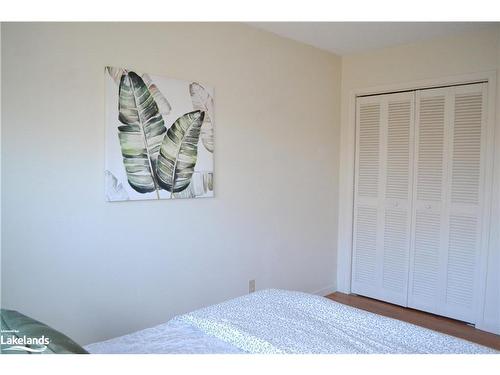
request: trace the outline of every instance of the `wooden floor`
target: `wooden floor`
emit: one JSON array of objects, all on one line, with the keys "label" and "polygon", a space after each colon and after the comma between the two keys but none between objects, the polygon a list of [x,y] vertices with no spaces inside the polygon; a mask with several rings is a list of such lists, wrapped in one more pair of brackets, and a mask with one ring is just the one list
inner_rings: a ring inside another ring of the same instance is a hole
[{"label": "wooden floor", "polygon": [[479,330],[463,322],[435,315],[420,311],[391,304],[362,296],[352,295],[336,292],[325,297],[338,302],[381,315],[404,321],[430,329],[480,344],[486,346],[500,350],[500,336],[494,334]]}]

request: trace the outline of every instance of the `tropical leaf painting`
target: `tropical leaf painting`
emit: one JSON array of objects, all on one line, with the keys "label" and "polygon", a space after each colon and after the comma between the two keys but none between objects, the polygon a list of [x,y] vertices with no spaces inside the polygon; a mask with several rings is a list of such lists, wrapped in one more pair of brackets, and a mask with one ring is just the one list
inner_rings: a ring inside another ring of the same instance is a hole
[{"label": "tropical leaf painting", "polygon": [[213,197],[214,110],[213,89],[197,82],[177,80],[148,74],[131,69],[116,67],[105,67],[106,89],[106,167],[105,176],[106,198],[109,201],[156,199],[171,199],[209,197]]},{"label": "tropical leaf painting", "polygon": [[190,93],[194,109],[196,110],[205,111],[205,116],[201,131],[201,139],[203,144],[208,151],[213,153],[214,149],[214,101],[212,96],[207,89],[197,82],[190,83]]}]

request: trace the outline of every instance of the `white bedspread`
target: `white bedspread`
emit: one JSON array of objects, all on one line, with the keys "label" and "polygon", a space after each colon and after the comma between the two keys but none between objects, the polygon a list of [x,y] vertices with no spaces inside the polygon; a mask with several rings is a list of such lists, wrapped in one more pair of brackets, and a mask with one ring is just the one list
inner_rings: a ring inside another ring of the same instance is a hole
[{"label": "white bedspread", "polygon": [[157,326],[105,341],[91,344],[84,347],[90,354],[216,354],[223,353],[227,354],[236,353],[242,353],[242,351],[232,345],[204,333],[195,327],[176,319]]},{"label": "white bedspread", "polygon": [[463,340],[400,321],[374,314],[338,303],[322,297],[298,292],[279,290],[264,290],[179,316],[164,324],[128,335],[102,342],[89,345],[85,347],[90,353],[304,353],[497,353],[494,350]]},{"label": "white bedspread", "polygon": [[492,349],[404,322],[371,313],[338,303],[322,297],[298,292],[279,290],[264,290],[186,314],[176,318],[193,325],[206,333],[229,343],[242,350],[252,353],[495,353]]}]

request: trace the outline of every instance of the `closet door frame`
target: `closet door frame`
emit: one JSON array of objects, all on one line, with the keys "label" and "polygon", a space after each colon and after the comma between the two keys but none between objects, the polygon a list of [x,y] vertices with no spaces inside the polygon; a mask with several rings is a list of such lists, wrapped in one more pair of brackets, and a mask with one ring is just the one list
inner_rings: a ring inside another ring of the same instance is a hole
[{"label": "closet door frame", "polygon": [[[488,254],[492,253],[496,247],[500,247],[500,243],[497,238],[490,217],[500,218],[500,210],[496,201],[492,195],[492,191],[500,190],[500,172],[493,170],[493,161],[500,162],[500,124],[496,125],[495,116],[497,77],[496,71],[488,71],[412,82],[355,89],[349,91],[348,98],[348,105],[349,109],[346,120],[342,122],[340,145],[341,151],[339,198],[339,215],[337,249],[337,290],[344,293],[351,293],[353,233],[355,159],[356,129],[356,98],[362,96],[392,93],[485,82],[488,83],[487,94],[488,107],[486,112],[485,151],[485,161],[484,165],[485,175],[482,193],[484,198],[481,219],[484,229],[481,234],[480,259],[479,270],[480,278],[477,289],[478,302],[476,314],[476,327],[492,332],[500,333],[500,327],[496,327],[496,322],[487,324],[484,320],[485,293],[488,263]],[[497,294],[500,301],[500,287]],[[496,147],[497,153],[493,154]]]}]

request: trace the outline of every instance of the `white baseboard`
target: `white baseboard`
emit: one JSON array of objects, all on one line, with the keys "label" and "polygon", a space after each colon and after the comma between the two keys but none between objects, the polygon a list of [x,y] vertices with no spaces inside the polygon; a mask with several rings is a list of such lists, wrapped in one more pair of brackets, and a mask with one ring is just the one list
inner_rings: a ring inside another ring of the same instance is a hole
[{"label": "white baseboard", "polygon": [[331,285],[318,290],[311,293],[320,296],[324,296],[328,295],[337,291],[336,287],[333,285]]}]

